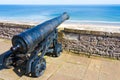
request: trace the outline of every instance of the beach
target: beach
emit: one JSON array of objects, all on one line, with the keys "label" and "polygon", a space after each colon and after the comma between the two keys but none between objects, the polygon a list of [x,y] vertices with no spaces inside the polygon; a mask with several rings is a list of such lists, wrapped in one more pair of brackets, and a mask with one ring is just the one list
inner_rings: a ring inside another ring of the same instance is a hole
[{"label": "beach", "polygon": [[61,24],[59,28],[64,29],[64,27],[80,29],[81,30],[89,30],[98,31],[111,32],[115,32],[119,33],[120,31],[120,12],[120,5],[0,5],[0,22],[3,23],[11,23],[15,24],[30,25],[37,25],[42,23],[46,21],[56,17],[60,15],[64,12],[67,12],[70,17],[69,20],[68,20]]},{"label": "beach", "polygon": [[102,24],[104,25],[100,24],[102,25],[94,24],[78,24],[72,23],[70,24],[62,24],[61,23],[60,28],[72,28],[70,29],[74,28],[72,29],[86,30],[91,30],[89,31],[93,30],[91,31],[97,31],[110,32],[115,33],[113,32],[120,33],[120,26],[119,25],[115,26],[117,25],[111,25],[107,24],[109,25],[106,25]]},{"label": "beach", "polygon": [[[91,23],[86,23],[72,22],[66,22],[62,23],[59,27],[58,25],[58,29],[62,30],[61,29],[63,30],[64,28],[77,29],[82,30],[97,31],[107,32],[116,33],[120,33],[120,25],[108,24],[101,24],[103,23],[99,24],[97,24],[93,23],[95,24]],[[6,24],[7,23],[13,24],[26,25],[36,26],[36,25],[44,23],[42,22],[44,21],[38,22],[34,22],[20,21],[12,21],[8,20],[10,21],[7,20],[5,21],[0,21],[0,23]]]}]

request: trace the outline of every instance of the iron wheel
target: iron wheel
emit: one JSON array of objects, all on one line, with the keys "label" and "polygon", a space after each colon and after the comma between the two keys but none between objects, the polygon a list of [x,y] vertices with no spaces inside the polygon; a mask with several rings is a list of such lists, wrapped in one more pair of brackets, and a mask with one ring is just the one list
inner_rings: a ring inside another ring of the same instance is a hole
[{"label": "iron wheel", "polygon": [[33,77],[37,77],[41,76],[44,72],[46,68],[46,60],[43,58],[35,60],[33,64],[32,65],[32,70],[31,74]]}]

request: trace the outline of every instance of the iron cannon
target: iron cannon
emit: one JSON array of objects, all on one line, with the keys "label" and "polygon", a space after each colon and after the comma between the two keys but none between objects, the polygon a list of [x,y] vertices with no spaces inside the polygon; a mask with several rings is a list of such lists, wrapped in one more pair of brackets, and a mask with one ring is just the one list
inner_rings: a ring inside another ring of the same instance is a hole
[{"label": "iron cannon", "polygon": [[58,32],[57,27],[63,22],[68,19],[69,19],[69,17],[67,13],[63,13],[63,14],[57,17],[47,21],[34,27],[27,30],[17,35],[14,35],[12,39],[12,47],[6,52],[4,57],[3,59],[3,63],[4,67],[8,68],[20,66],[23,64],[24,64],[25,74],[30,74],[32,76],[37,77],[41,76],[44,72],[46,68],[46,59],[45,61],[44,57],[47,53],[50,54],[51,54],[56,57],[59,57],[62,51],[62,47],[61,43],[58,42]]}]

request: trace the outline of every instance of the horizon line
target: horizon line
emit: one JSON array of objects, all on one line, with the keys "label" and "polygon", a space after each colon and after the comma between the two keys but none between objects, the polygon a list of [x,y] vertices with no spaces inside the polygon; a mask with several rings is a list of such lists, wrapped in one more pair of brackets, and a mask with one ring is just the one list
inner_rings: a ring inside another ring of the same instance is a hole
[{"label": "horizon line", "polygon": [[1,5],[120,5],[120,4],[0,4]]}]

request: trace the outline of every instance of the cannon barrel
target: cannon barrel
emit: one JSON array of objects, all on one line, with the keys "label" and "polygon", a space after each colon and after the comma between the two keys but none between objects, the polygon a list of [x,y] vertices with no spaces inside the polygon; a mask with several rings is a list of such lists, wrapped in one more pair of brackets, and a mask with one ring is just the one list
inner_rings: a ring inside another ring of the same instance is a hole
[{"label": "cannon barrel", "polygon": [[63,13],[63,14],[57,17],[47,21],[41,24],[36,26],[21,33],[17,35],[13,36],[12,41],[13,48],[12,46],[11,50],[14,51],[19,51],[23,53],[26,53],[32,51],[40,42],[44,40],[47,36],[48,35],[53,31],[63,22],[68,19],[69,19],[69,17],[67,13]]}]

